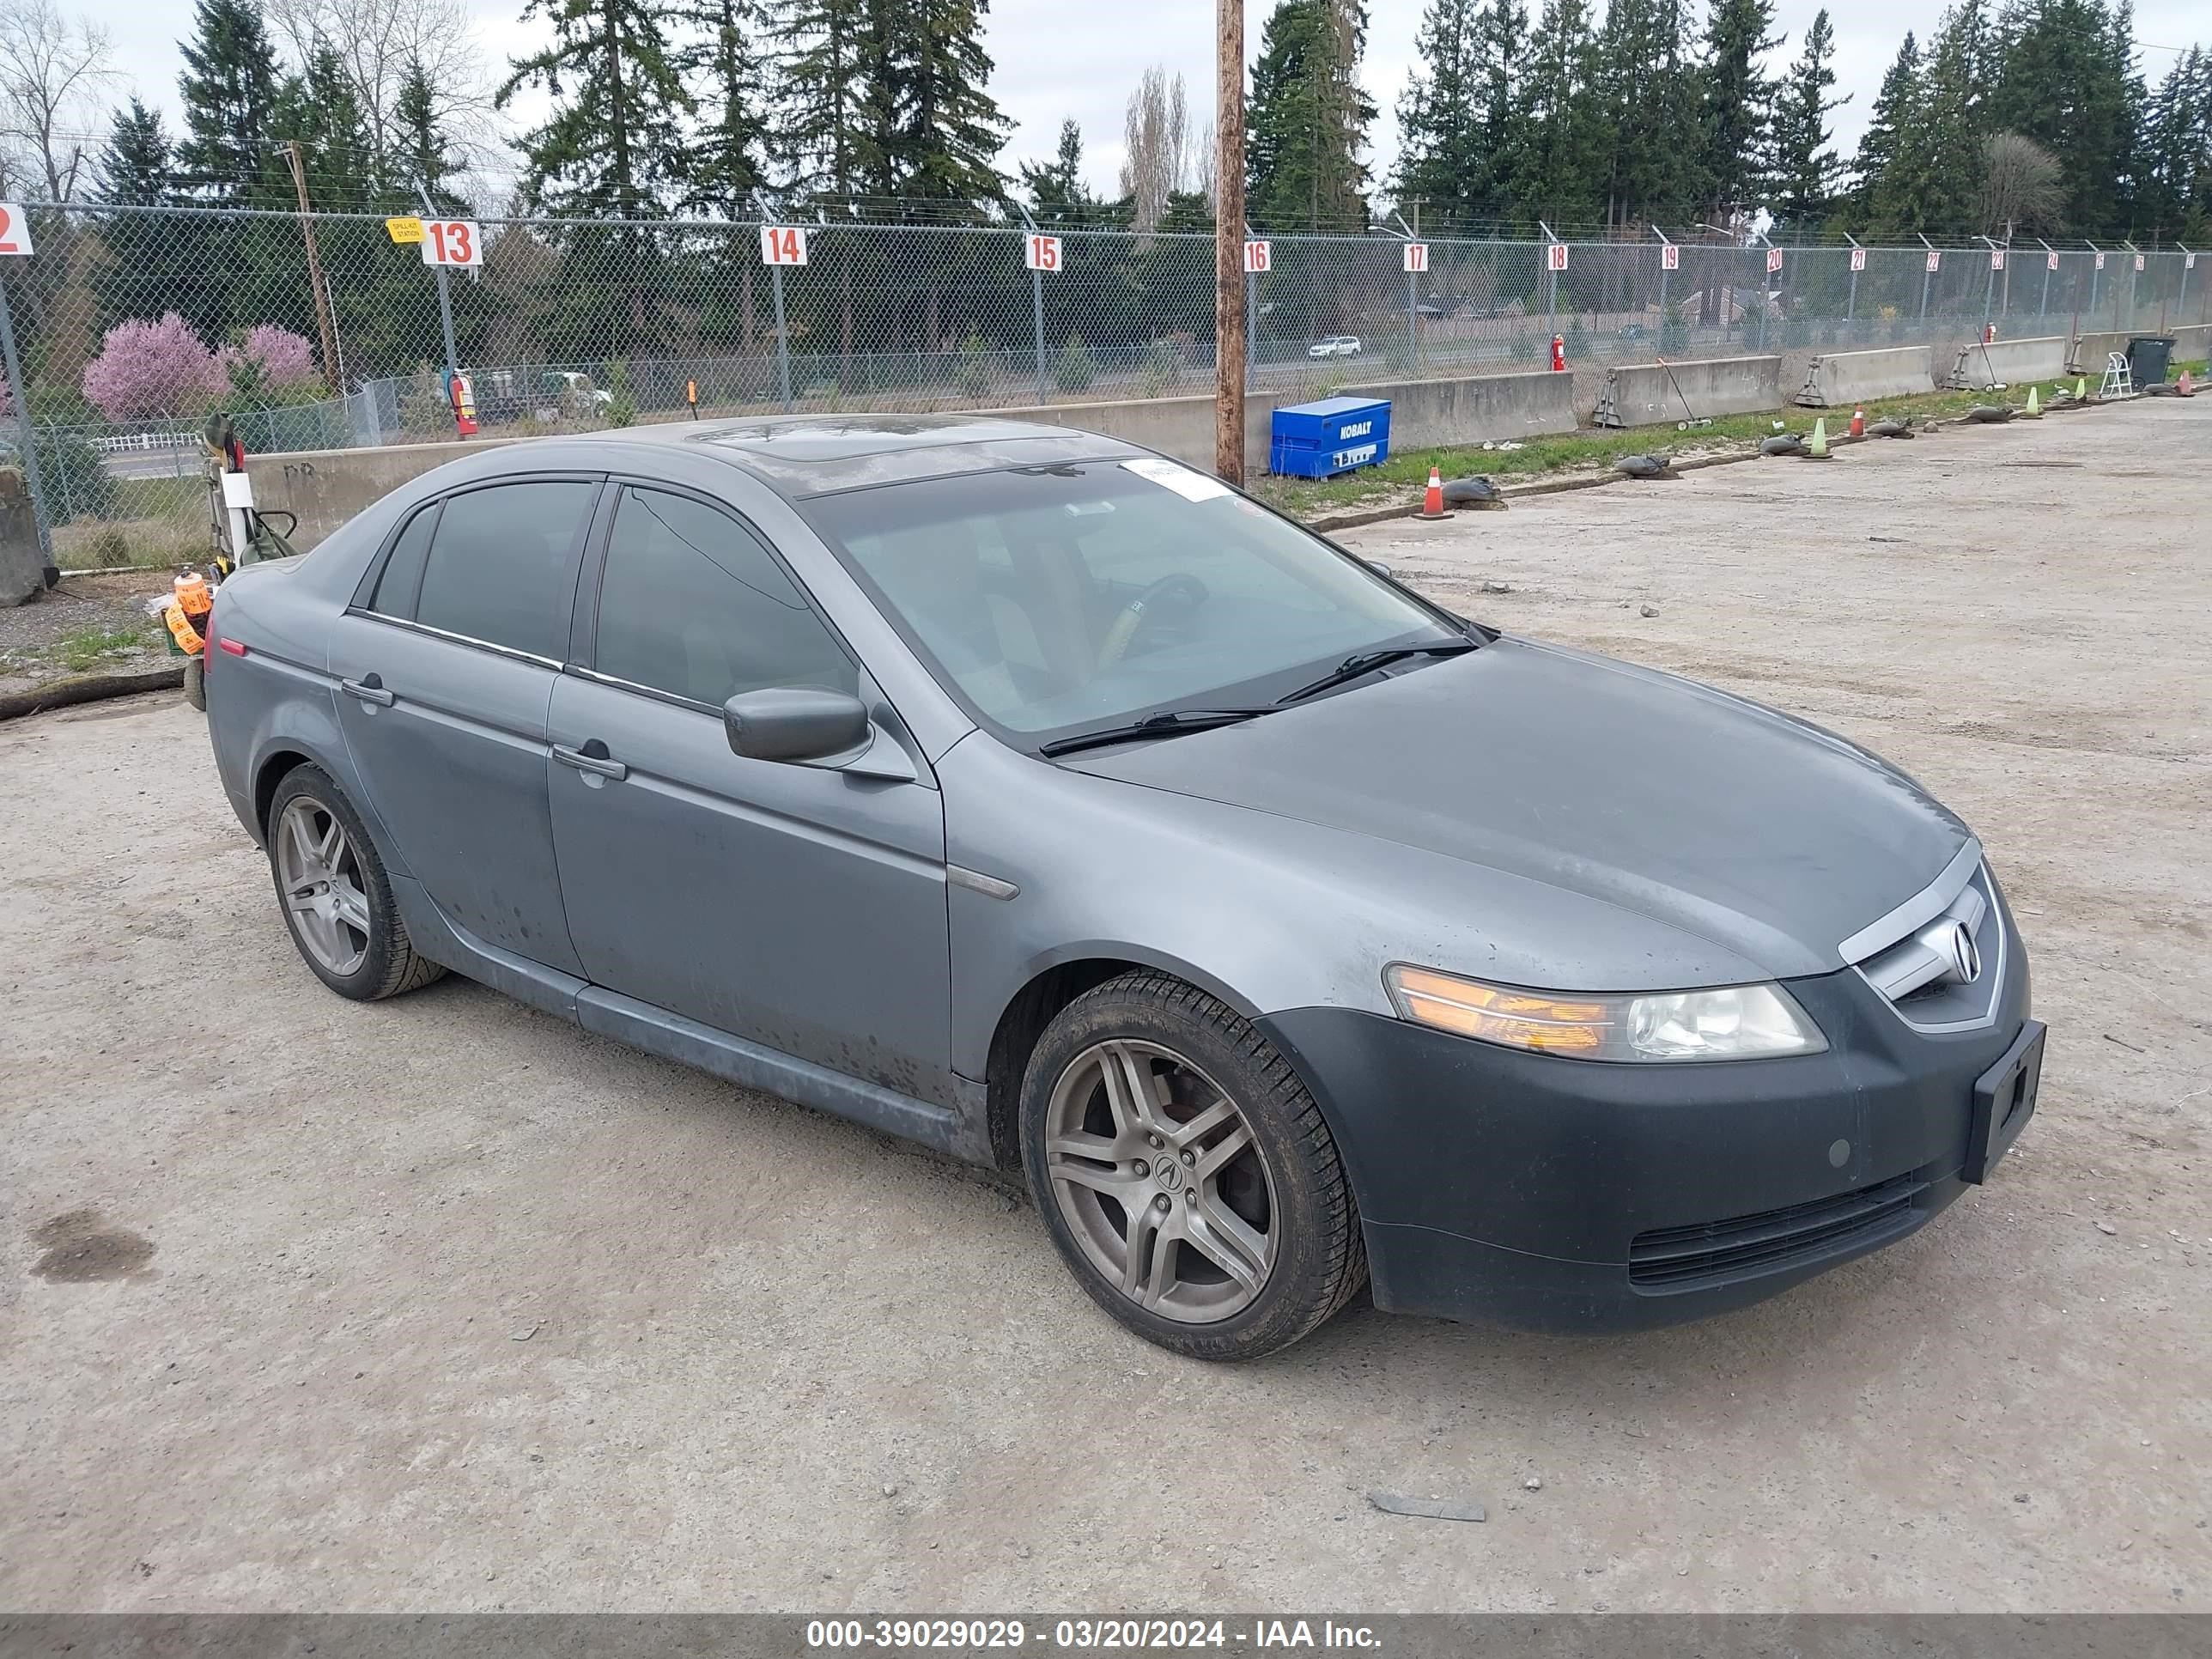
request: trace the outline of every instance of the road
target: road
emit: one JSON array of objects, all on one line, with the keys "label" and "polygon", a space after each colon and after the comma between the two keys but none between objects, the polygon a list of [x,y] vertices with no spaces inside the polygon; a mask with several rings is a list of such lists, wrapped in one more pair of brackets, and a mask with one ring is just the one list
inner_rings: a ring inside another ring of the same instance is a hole
[{"label": "road", "polygon": [[[330,997],[295,959],[255,855],[216,792],[198,716],[172,702],[109,705],[0,727],[0,942],[10,1023],[0,1060],[0,1604],[17,1609],[1510,1609],[2212,1610],[2212,653],[2202,527],[2212,515],[2212,398],[1853,448],[1827,465],[1771,461],[1537,500],[1441,526],[1379,525],[1346,539],[1503,626],[1694,673],[1804,714],[1893,757],[1977,826],[2020,911],[2051,1039],[2040,1113],[1993,1183],[1902,1244],[1749,1310],[1691,1328],[1606,1340],[1519,1337],[1352,1310],[1297,1349],[1243,1370],[1179,1362],[1124,1336],[1076,1290],[1011,1185],[599,1041],[461,981],[371,1008]],[[1486,1502],[1480,1526],[1385,1516],[1364,1502],[1376,1487]]]}]

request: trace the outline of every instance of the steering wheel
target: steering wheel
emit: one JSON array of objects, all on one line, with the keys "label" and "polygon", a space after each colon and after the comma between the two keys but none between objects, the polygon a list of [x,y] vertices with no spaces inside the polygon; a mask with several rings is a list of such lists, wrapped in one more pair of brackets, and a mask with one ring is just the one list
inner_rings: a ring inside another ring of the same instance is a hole
[{"label": "steering wheel", "polygon": [[1173,595],[1193,608],[1210,599],[1210,591],[1199,578],[1188,573],[1177,573],[1154,580],[1123,608],[1109,629],[1100,652],[1099,668],[1110,668],[1123,659],[1147,617],[1161,603]]}]

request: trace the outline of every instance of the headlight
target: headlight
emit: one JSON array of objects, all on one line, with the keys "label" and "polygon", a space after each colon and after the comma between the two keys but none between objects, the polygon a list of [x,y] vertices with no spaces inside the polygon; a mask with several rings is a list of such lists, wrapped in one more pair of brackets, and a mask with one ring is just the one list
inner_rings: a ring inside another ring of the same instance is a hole
[{"label": "headlight", "polygon": [[1601,1060],[1710,1060],[1814,1054],[1827,1047],[1820,1031],[1780,986],[1760,984],[1668,994],[1584,995],[1540,992],[1496,985],[1396,963],[1385,970],[1385,982],[1400,1015],[1406,1019],[1476,1039],[1531,1051]]}]

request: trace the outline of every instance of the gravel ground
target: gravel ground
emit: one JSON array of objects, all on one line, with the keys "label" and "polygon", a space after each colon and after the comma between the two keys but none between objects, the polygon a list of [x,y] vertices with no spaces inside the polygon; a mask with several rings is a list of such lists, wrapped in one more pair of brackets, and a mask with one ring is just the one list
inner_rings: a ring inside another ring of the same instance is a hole
[{"label": "gravel ground", "polygon": [[[1666,485],[1562,494],[1438,526],[1388,524],[1346,538],[1489,620],[1711,678],[1805,714],[1893,756],[1978,827],[2020,909],[2052,1036],[2039,1119],[1992,1184],[1904,1243],[1754,1309],[1688,1328],[1603,1341],[1517,1337],[1352,1310],[1297,1350],[1243,1370],[1181,1363],[1119,1334],[1062,1273],[1034,1216],[1006,1183],[605,1043],[460,981],[373,1008],[330,997],[301,966],[211,774],[199,720],[172,698],[70,711],[0,727],[0,953],[10,1015],[0,1073],[0,1606],[18,1609],[1136,1608],[2212,1610],[2212,1241],[2208,927],[2212,925],[2212,594],[2201,528],[2212,516],[2212,398],[1857,448],[1826,467],[1781,461],[1713,469]],[[1481,1526],[1378,1514],[1375,1488],[1487,1502]]]},{"label": "gravel ground", "polygon": [[[146,600],[169,587],[170,576],[163,571],[67,578],[27,605],[0,609],[0,695],[33,689],[83,672],[128,673],[160,666],[167,653],[161,622],[147,615]],[[82,636],[92,630],[113,635],[126,631],[139,634],[143,642],[137,647],[107,650],[90,668],[70,666],[61,653],[70,636]]]}]

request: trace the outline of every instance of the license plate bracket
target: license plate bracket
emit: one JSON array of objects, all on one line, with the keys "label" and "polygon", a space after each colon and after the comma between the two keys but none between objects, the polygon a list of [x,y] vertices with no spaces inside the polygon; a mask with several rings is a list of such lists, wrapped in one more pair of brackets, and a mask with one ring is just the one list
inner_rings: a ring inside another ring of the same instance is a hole
[{"label": "license plate bracket", "polygon": [[2036,1109],[2047,1028],[2040,1022],[2029,1019],[2008,1050],[1974,1085],[1963,1179],[1971,1184],[1982,1184],[2013,1144]]}]

